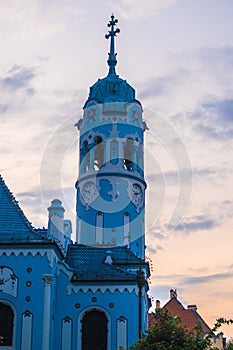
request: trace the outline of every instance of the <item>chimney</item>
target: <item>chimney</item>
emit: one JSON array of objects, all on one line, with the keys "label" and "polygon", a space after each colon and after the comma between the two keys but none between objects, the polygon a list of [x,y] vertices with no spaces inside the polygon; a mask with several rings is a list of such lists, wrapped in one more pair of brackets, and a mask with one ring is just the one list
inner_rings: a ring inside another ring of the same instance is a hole
[{"label": "chimney", "polygon": [[156,309],[160,309],[160,300],[156,300]]},{"label": "chimney", "polygon": [[59,199],[54,199],[51,203],[50,207],[48,209],[49,214],[48,229],[48,238],[49,238],[55,241],[62,248],[66,251],[67,248],[71,241],[71,234],[72,230],[71,223],[69,220],[64,220],[64,214],[65,210],[62,205],[62,203]]},{"label": "chimney", "polygon": [[63,224],[64,217],[64,211],[65,211],[62,205],[62,202],[58,199],[54,199],[51,203],[50,207],[48,208],[49,214],[49,222],[48,226],[50,233],[51,236],[55,236],[57,239],[59,235],[64,234],[64,222]]},{"label": "chimney", "polygon": [[170,299],[174,298],[173,297],[177,298],[177,291],[172,289],[170,289]]},{"label": "chimney", "polygon": [[188,304],[187,309],[194,310],[196,311],[197,310],[197,306],[195,305],[189,305]]}]

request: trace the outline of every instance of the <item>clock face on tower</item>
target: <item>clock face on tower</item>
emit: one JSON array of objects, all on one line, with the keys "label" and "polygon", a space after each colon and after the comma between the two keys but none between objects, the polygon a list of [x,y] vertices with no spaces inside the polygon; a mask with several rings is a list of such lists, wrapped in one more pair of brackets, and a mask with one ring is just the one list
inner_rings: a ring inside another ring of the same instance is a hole
[{"label": "clock face on tower", "polygon": [[140,185],[135,183],[135,184],[132,185],[130,189],[130,198],[132,202],[137,208],[138,210],[143,204],[143,193],[142,189]]},{"label": "clock face on tower", "polygon": [[84,202],[88,205],[95,200],[96,196],[97,196],[97,192],[96,187],[94,182],[90,181],[87,181],[82,187],[81,192]]}]

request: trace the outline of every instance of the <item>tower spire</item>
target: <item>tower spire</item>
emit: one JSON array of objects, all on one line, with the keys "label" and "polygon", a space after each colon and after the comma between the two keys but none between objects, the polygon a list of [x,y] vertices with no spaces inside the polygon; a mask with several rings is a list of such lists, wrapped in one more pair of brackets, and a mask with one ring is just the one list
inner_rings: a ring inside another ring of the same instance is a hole
[{"label": "tower spire", "polygon": [[107,62],[109,66],[109,74],[115,74],[115,67],[117,63],[116,57],[117,53],[115,53],[115,45],[114,38],[120,31],[120,29],[118,28],[114,29],[114,27],[118,22],[118,21],[112,13],[111,18],[111,19],[107,25],[110,29],[108,32],[109,33],[105,35],[105,38],[108,39],[110,38],[110,48],[109,57]]}]

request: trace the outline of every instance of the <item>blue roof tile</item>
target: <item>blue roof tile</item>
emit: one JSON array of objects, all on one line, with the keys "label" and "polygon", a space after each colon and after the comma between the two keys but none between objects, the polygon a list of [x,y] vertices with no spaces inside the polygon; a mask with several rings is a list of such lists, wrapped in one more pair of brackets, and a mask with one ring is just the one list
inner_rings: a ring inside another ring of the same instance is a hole
[{"label": "blue roof tile", "polygon": [[19,206],[15,198],[5,183],[1,175],[0,176],[0,242],[11,242],[30,241],[39,240],[42,238],[39,231],[37,232],[28,220]]},{"label": "blue roof tile", "polygon": [[[133,254],[127,247],[101,248],[97,248],[78,244],[74,245],[69,246],[65,262],[75,271],[73,281],[98,280],[112,280],[110,281],[119,280],[136,280],[136,273],[126,271],[125,269],[119,267],[119,264],[130,265],[131,266],[140,262],[141,266],[146,263],[140,259]],[[108,250],[111,250],[111,256],[113,263],[109,264],[105,263],[106,256]]]}]

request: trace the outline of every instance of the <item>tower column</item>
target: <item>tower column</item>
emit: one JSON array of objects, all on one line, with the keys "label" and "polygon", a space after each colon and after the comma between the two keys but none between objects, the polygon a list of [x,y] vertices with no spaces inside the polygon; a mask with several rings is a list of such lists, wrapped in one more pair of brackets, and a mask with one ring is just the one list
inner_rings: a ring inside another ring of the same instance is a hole
[{"label": "tower column", "polygon": [[110,161],[110,149],[111,143],[110,145],[110,140],[107,140],[106,143],[106,156],[105,161],[106,163]]},{"label": "tower column", "polygon": [[123,169],[124,166],[124,146],[123,141],[119,141],[119,161],[122,166]]},{"label": "tower column", "polygon": [[81,159],[80,166],[80,174],[84,174],[86,169],[86,161],[85,157],[87,152],[83,150],[81,150],[80,153],[81,157],[79,158]]},{"label": "tower column", "polygon": [[94,168],[94,149],[93,146],[89,152],[90,152],[90,168],[89,166],[90,170],[93,170]]},{"label": "tower column", "polygon": [[42,349],[45,350],[49,350],[50,346],[50,331],[51,311],[51,288],[53,279],[53,275],[43,275],[42,280],[43,278],[44,286],[44,299],[43,318],[43,322],[42,341]]},{"label": "tower column", "polygon": [[142,147],[139,147],[138,154],[138,165],[137,163],[138,167],[138,171],[143,175],[144,175],[143,172],[144,165],[143,162],[143,151]]},{"label": "tower column", "polygon": [[132,169],[133,171],[137,170],[137,147],[136,145],[132,145]]}]

